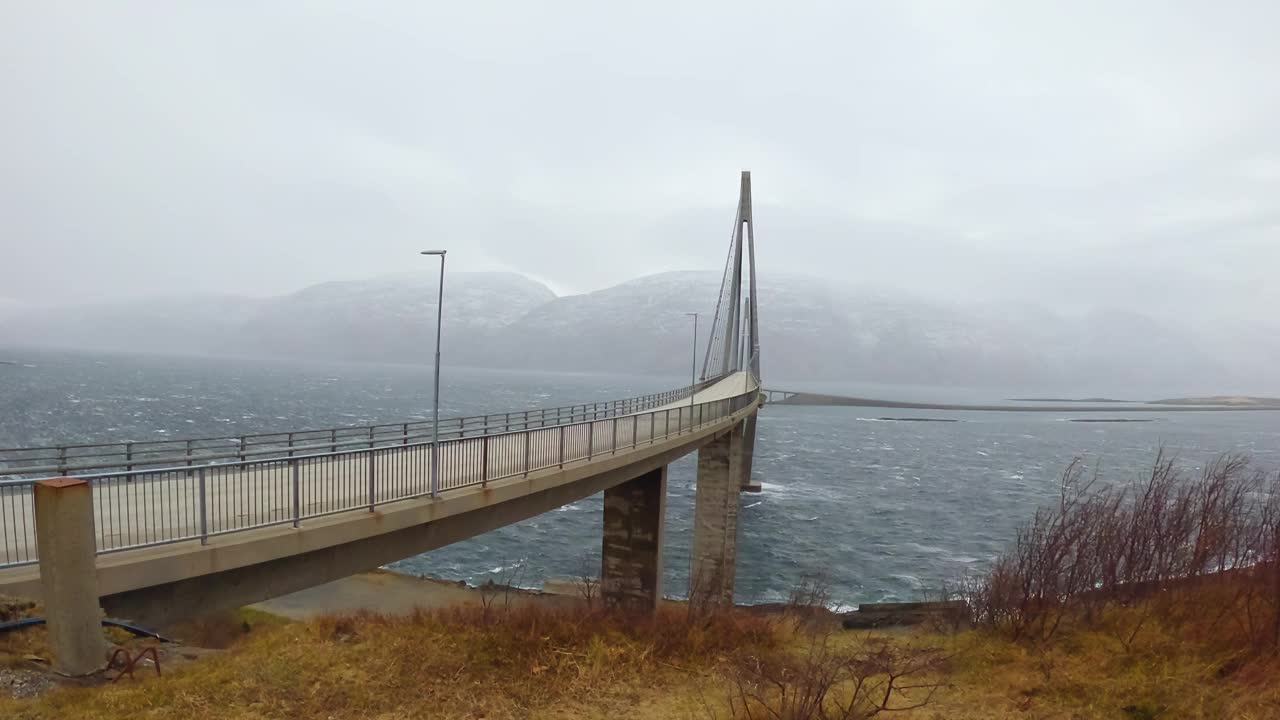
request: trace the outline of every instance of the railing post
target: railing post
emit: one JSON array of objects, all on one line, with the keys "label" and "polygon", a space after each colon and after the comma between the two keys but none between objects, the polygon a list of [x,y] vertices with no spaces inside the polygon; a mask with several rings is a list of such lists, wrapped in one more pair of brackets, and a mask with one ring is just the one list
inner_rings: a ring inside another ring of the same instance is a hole
[{"label": "railing post", "polygon": [[[126,471],[132,472],[134,468],[132,463],[133,455],[133,442],[127,442],[125,446],[126,464]],[[190,441],[187,441],[189,448]],[[189,450],[187,454],[189,455]]]},{"label": "railing post", "polygon": [[245,460],[245,447],[246,441],[244,436],[239,436],[238,460],[242,462]]},{"label": "railing post", "polygon": [[295,443],[295,432],[289,432],[287,439],[288,448],[289,448],[287,455],[289,457],[293,457],[294,452],[293,448]]},{"label": "railing post", "polygon": [[563,468],[564,464],[565,446],[565,427],[562,423],[559,427],[559,467]]},{"label": "railing post", "polygon": [[482,487],[487,484],[489,445],[489,438],[487,435],[483,437],[482,444],[482,454],[481,473]]},{"label": "railing post", "polygon": [[588,423],[588,461],[593,460],[594,440],[594,426],[595,422],[594,419]]},{"label": "railing post", "polygon": [[367,473],[368,475],[369,511],[373,513],[375,506],[375,459],[376,455],[375,451],[371,449],[368,455],[368,464]]},{"label": "railing post", "polygon": [[402,424],[402,445],[408,445],[408,433],[409,435],[408,426],[408,422]]},{"label": "railing post", "polygon": [[298,463],[295,459],[290,461],[292,481],[292,524],[294,528],[299,527],[300,515],[300,473]]},{"label": "railing post", "polygon": [[369,444],[370,449],[374,448],[374,427],[372,426],[368,427]]},{"label": "railing post", "polygon": [[199,511],[200,517],[200,529],[201,545],[207,545],[208,529],[206,493],[206,468],[202,466],[198,470]]},{"label": "railing post", "polygon": [[634,448],[638,447],[638,415],[632,415],[633,421],[633,428],[632,447]]},{"label": "railing post", "polygon": [[185,447],[186,463],[186,467],[191,467],[193,463],[192,456],[193,452],[192,441],[187,439]]},{"label": "railing post", "polygon": [[58,469],[59,474],[65,476],[67,472],[67,448],[64,446],[59,448]]},{"label": "railing post", "polygon": [[616,455],[617,445],[617,415],[611,418],[612,431],[611,450],[611,454]]},{"label": "railing post", "polygon": [[336,429],[330,429],[330,452],[336,452]]}]

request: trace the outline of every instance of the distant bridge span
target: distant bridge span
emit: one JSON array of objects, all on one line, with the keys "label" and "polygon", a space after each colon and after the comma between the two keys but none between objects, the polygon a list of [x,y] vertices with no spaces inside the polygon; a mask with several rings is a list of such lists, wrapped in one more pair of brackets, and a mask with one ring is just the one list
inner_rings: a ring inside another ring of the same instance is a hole
[{"label": "distant bridge span", "polygon": [[911,409],[998,412],[1067,412],[1116,413],[1178,412],[1267,411],[1280,411],[1280,405],[1187,405],[1144,403],[1116,403],[1105,405],[1094,405],[1082,403],[1058,404],[970,404],[913,402],[842,396],[767,388],[762,390],[767,404],[779,405],[834,406],[867,407],[895,409]]}]

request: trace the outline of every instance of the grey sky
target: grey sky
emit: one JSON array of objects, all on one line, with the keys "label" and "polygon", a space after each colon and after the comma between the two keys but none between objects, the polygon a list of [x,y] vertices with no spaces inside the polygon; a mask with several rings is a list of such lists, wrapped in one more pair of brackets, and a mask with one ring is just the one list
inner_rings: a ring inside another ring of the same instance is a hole
[{"label": "grey sky", "polygon": [[754,171],[761,268],[847,278],[852,283],[979,300],[1030,298],[1057,307],[1112,304],[1165,317],[1263,319],[1280,304],[1275,276],[1280,267],[1280,4],[1272,2],[684,2],[123,3],[8,2],[0,6],[0,159],[0,249],[5,278],[0,297],[62,300],[200,291],[275,294],[327,279],[367,276],[414,267],[420,246],[446,246],[455,270],[516,269],[548,282],[560,292],[590,290],[649,272],[721,265],[741,167]]}]

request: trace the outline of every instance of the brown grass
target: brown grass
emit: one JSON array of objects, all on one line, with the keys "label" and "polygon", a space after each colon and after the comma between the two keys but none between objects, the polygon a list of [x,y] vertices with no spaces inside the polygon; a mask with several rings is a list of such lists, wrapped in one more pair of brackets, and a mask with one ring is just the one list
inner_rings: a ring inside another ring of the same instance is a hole
[{"label": "brown grass", "polygon": [[284,625],[252,635],[221,655],[179,668],[166,676],[90,690],[63,688],[35,701],[0,701],[0,718],[44,718],[193,717],[204,718],[352,718],[383,717],[515,718],[538,714],[549,717],[593,717],[597,713],[629,712],[637,702],[658,703],[667,713],[673,705],[695,710],[696,693],[666,698],[660,690],[673,684],[697,682],[700,674],[732,654],[768,647],[777,642],[775,630],[766,620],[742,614],[723,615],[688,624],[682,611],[668,609],[651,618],[528,606],[497,614],[468,606],[395,618],[364,613]]},{"label": "brown grass", "polygon": [[[774,668],[828,667],[830,657],[874,662],[946,657],[908,678],[908,684],[940,689],[911,691],[892,706],[905,707],[927,696],[929,705],[890,716],[912,720],[1014,718],[1206,718],[1257,720],[1280,717],[1280,664],[1268,658],[1242,662],[1239,655],[1165,627],[1157,617],[1128,647],[1105,622],[1094,629],[1064,628],[1048,653],[986,629],[949,634],[923,631],[832,634],[808,624],[737,611],[691,621],[683,608],[665,608],[655,619],[532,605],[494,614],[473,606],[398,617],[358,614],[257,628],[221,653],[170,670],[161,678],[145,676],[98,688],[62,688],[35,700],[0,700],[0,717],[14,720],[140,718],[420,718],[696,719],[746,717],[730,709],[737,683],[752,680],[743,669],[760,668],[757,679],[779,678]],[[849,701],[851,685],[835,687],[835,697]],[[1117,626],[1127,626],[1132,619],[1112,615]],[[875,685],[883,678],[872,673],[866,679]],[[770,702],[766,690],[756,710]]]}]

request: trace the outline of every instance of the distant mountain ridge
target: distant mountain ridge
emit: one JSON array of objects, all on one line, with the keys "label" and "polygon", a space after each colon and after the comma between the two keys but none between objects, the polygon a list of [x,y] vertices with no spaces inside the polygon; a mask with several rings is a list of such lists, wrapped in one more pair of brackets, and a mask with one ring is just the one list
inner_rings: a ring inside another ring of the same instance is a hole
[{"label": "distant mountain ridge", "polygon": [[[943,304],[900,295],[870,292],[811,277],[762,273],[759,300],[764,372],[771,378],[1004,387],[1086,387],[1104,377],[1108,387],[1237,387],[1245,378],[1195,337],[1131,312],[1098,310],[1082,316],[1063,316],[1035,306]],[[431,362],[436,306],[436,278],[424,272],[318,284],[284,296],[261,299],[230,296],[195,296],[58,308],[21,308],[0,317],[0,336],[6,343],[152,352],[281,356],[360,361]],[[447,363],[482,367],[682,374],[689,369],[691,323],[685,312],[701,312],[698,362],[700,366],[720,281],[720,273],[695,271],[654,274],[591,293],[558,297],[545,285],[515,273],[449,273],[445,287],[444,351]]]}]

